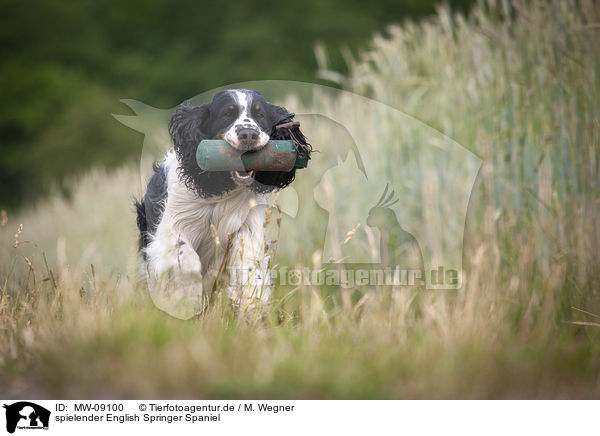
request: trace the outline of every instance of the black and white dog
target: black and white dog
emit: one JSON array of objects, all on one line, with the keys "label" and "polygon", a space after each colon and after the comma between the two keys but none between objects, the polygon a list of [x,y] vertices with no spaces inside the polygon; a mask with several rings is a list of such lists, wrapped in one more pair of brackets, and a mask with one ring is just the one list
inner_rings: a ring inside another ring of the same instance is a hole
[{"label": "black and white dog", "polygon": [[188,295],[202,295],[201,277],[222,266],[216,264],[220,247],[227,250],[227,268],[243,275],[230,280],[226,288],[229,298],[238,301],[257,297],[264,300],[270,293],[268,260],[265,256],[265,214],[268,193],[286,187],[295,179],[295,168],[289,172],[257,171],[241,172],[237,171],[207,172],[201,170],[196,161],[196,148],[203,139],[224,139],[236,149],[246,151],[257,150],[266,145],[270,139],[294,139],[297,143],[308,145],[297,125],[287,129],[275,128],[291,121],[294,115],[282,107],[270,104],[256,91],[240,89],[223,91],[215,94],[211,103],[194,106],[185,103],[176,108],[168,125],[174,148],[167,153],[149,181],[143,201],[136,204],[141,249],[144,259],[144,269],[151,291],[166,284]]}]

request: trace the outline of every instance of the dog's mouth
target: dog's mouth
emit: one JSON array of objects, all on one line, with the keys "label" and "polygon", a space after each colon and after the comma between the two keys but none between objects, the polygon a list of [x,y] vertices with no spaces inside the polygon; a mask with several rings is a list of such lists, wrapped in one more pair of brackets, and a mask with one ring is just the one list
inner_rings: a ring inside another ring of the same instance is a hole
[{"label": "dog's mouth", "polygon": [[255,170],[249,171],[231,171],[230,173],[233,180],[237,185],[244,186],[251,184],[254,180]]}]

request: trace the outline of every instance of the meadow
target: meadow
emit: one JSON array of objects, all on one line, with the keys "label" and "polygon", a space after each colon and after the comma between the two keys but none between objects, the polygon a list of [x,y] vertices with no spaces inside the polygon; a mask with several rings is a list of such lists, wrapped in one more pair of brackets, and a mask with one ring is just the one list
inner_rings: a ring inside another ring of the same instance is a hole
[{"label": "meadow", "polygon": [[[349,74],[328,69],[327,53],[317,46],[320,76],[336,82],[340,87],[402,111],[456,142],[482,160],[468,205],[460,262],[467,277],[461,290],[392,289],[391,287],[331,290],[320,285],[277,289],[272,303],[261,312],[237,313],[224,304],[216,304],[205,315],[183,322],[156,309],[140,279],[132,197],[141,195],[139,162],[132,162],[115,171],[98,168],[67,183],[70,195],[58,192],[17,212],[0,216],[0,393],[6,398],[598,398],[600,396],[600,12],[593,1],[480,2],[467,17],[439,8],[437,17],[387,28],[385,35],[374,35],[369,48],[356,58],[348,56]],[[283,220],[277,263],[294,266],[301,254],[318,267],[322,253],[304,251],[318,219],[310,216],[288,229]],[[327,100],[317,104],[336,106],[367,140],[383,130],[396,131],[384,120],[343,101]],[[299,177],[292,186],[300,195],[325,182],[324,192],[366,209],[376,203],[381,192],[336,191],[327,181]],[[327,155],[324,145],[339,140],[335,129],[319,129],[314,121],[309,139]],[[430,186],[427,174],[413,174],[420,183],[406,185],[406,196]],[[379,173],[397,170],[395,159],[380,159]],[[412,220],[427,221],[417,207],[406,208]],[[407,141],[419,133],[410,129],[398,132]],[[292,95],[287,98],[297,108],[303,103]],[[316,113],[310,106],[295,111],[299,113]],[[347,229],[341,229],[337,239],[343,239]]]}]

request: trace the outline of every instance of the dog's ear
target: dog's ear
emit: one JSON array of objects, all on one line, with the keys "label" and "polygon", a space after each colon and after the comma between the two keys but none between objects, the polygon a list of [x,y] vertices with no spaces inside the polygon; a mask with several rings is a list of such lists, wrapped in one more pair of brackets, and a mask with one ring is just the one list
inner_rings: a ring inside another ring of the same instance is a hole
[{"label": "dog's ear", "polygon": [[[297,151],[305,154],[309,159],[312,148],[304,135],[300,130],[298,125],[293,125],[278,129],[276,127],[282,124],[291,122],[295,115],[283,107],[277,106],[272,104],[268,104],[269,112],[272,128],[270,135],[270,139],[275,140],[291,140]],[[269,192],[275,189],[281,189],[286,187],[294,180],[296,170],[295,168],[288,172],[266,171],[258,171],[254,179],[259,183],[261,187],[256,189],[262,192]]]},{"label": "dog's ear", "polygon": [[205,131],[207,122],[210,114],[209,108],[209,104],[205,104],[200,106],[191,106],[184,103],[176,108],[170,120],[168,128],[174,145],[176,149],[188,145],[197,145],[201,140],[206,139],[206,135]]},{"label": "dog's ear", "polygon": [[279,124],[290,121],[294,118],[294,113],[290,113],[286,108],[269,103],[267,103],[267,108],[270,122],[272,128]]},{"label": "dog's ear", "polygon": [[278,125],[289,123],[293,121],[295,114],[290,112],[283,107],[274,105],[269,103],[269,108],[273,120],[270,135],[270,139],[275,140],[292,140],[292,141],[298,152],[304,153],[309,159],[312,151],[312,147],[302,132],[299,127],[299,123],[294,123],[297,125],[292,125],[288,127],[277,129]]},{"label": "dog's ear", "polygon": [[178,107],[174,112],[169,123],[169,131],[174,147],[175,152],[180,165],[179,172],[180,178],[190,190],[197,188],[196,183],[196,175],[201,171],[196,162],[196,148],[203,139],[207,139],[206,128],[208,120],[210,115],[209,104],[205,104],[200,106],[194,106],[184,103]]}]

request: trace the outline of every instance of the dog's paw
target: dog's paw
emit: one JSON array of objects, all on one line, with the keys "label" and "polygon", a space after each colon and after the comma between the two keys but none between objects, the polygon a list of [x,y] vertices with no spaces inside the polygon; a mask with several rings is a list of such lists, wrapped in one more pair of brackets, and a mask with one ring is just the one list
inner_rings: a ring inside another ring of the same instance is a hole
[{"label": "dog's paw", "polygon": [[192,275],[201,274],[201,262],[199,257],[197,254],[189,244],[179,239],[177,243],[176,252],[172,258],[176,260],[176,267],[180,273]]},{"label": "dog's paw", "polygon": [[239,267],[230,269],[229,274],[229,282],[226,290],[230,299],[241,306],[246,305],[249,301],[262,302],[267,302],[273,290],[272,280],[271,279],[270,270],[261,264],[253,264],[245,267]]},{"label": "dog's paw", "polygon": [[177,242],[159,250],[154,245],[154,251],[147,254],[152,254],[151,261],[147,263],[147,278],[151,298],[157,307],[173,316],[183,319],[189,319],[202,311],[205,305],[204,300],[200,258],[190,245],[181,240],[177,240]]}]

